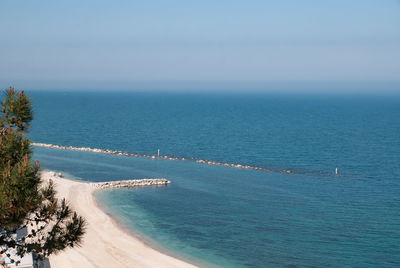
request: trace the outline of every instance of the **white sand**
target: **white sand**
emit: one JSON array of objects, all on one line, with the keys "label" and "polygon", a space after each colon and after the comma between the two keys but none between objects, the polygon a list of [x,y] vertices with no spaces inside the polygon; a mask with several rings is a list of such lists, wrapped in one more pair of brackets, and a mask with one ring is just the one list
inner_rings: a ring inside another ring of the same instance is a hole
[{"label": "white sand", "polygon": [[176,267],[196,267],[177,259],[159,252],[151,248],[136,238],[126,233],[119,228],[108,215],[107,215],[97,206],[93,196],[94,188],[88,183],[81,182],[65,179],[54,175],[54,172],[43,172],[42,175],[44,181],[51,179],[55,182],[56,189],[59,197],[66,198],[73,209],[86,219],[87,223],[87,228],[82,247],[70,248],[57,255],[50,257],[51,268],[76,267]]}]

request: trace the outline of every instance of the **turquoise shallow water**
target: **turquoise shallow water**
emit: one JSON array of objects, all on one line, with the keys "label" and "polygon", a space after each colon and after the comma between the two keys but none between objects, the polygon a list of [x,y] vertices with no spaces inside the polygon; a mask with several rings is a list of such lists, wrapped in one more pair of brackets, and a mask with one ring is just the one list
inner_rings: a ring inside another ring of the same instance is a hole
[{"label": "turquoise shallow water", "polygon": [[[156,154],[159,148],[163,154],[258,166],[278,170],[292,169],[296,174],[269,173],[226,167],[204,165],[189,161],[167,161],[40,148],[35,148],[35,158],[39,159],[43,168],[62,171],[84,180],[97,181],[149,177],[166,177],[174,183],[166,187],[97,192],[98,201],[124,226],[134,230],[151,242],[179,256],[207,266],[213,264],[225,267],[398,267],[400,263],[400,197],[400,97],[395,97],[292,96],[241,94],[221,95],[216,94],[148,93],[31,92],[35,106],[35,119],[30,135],[35,142],[102,148],[149,154]],[[333,176],[335,167],[339,167],[339,177]]]}]

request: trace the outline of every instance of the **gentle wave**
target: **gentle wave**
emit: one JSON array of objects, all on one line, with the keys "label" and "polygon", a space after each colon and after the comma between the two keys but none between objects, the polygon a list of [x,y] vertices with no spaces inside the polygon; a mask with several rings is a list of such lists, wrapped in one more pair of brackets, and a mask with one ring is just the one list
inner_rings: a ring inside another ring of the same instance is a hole
[{"label": "gentle wave", "polygon": [[165,155],[152,155],[136,153],[126,152],[118,150],[100,149],[99,148],[83,147],[67,146],[51,144],[41,143],[36,143],[34,142],[30,144],[34,145],[33,146],[64,150],[82,151],[98,153],[107,154],[117,155],[121,156],[142,158],[159,159],[169,160],[174,161],[193,161],[201,164],[221,166],[238,168],[242,169],[246,169],[255,170],[263,172],[271,172],[289,174],[316,174],[314,173],[323,174],[328,176],[332,176],[332,172],[314,171],[299,171],[287,169],[283,170],[246,165],[230,163],[219,162],[210,160],[205,160],[193,158],[177,157]]}]

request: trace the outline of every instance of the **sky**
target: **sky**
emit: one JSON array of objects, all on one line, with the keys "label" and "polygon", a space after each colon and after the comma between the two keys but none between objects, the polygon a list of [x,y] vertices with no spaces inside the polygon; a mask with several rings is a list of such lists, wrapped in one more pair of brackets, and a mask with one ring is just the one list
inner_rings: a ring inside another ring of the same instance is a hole
[{"label": "sky", "polygon": [[12,84],[24,86],[65,86],[116,85],[125,86],[149,82],[161,84],[165,81],[188,83],[195,81],[202,83],[281,81],[291,82],[296,81],[361,81],[365,82],[400,81],[400,0],[275,0],[212,0],[193,1],[165,0],[131,1],[75,0],[0,0],[0,86]]}]

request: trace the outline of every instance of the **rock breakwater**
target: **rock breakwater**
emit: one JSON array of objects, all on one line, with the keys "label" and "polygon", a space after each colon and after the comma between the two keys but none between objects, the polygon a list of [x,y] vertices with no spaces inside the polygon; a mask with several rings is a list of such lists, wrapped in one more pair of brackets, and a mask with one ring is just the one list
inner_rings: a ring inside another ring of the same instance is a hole
[{"label": "rock breakwater", "polygon": [[192,161],[196,162],[200,164],[213,165],[246,169],[250,169],[265,172],[272,172],[287,173],[286,169],[285,171],[264,168],[246,165],[219,162],[215,161],[206,160],[191,158],[178,157],[163,155],[151,155],[135,153],[130,153],[118,150],[101,149],[97,148],[83,147],[65,146],[52,144],[38,143],[32,143],[33,146],[64,150],[83,151],[98,153],[106,154],[110,154],[122,156],[133,157],[147,158],[154,159],[175,160],[184,161]]},{"label": "rock breakwater", "polygon": [[179,157],[163,155],[150,155],[137,153],[133,153],[117,150],[101,149],[97,148],[83,147],[67,146],[51,144],[39,143],[32,143],[33,146],[64,150],[83,151],[96,153],[109,154],[128,157],[147,158],[155,160],[160,159],[176,161],[192,161],[200,164],[220,166],[236,168],[243,169],[255,170],[263,172],[269,172],[289,174],[307,174],[311,175],[313,174],[338,177],[332,172],[328,171],[317,170],[291,169],[281,169],[260,167],[248,165],[231,163],[221,162],[209,160],[204,160],[191,157]]},{"label": "rock breakwater", "polygon": [[157,186],[166,185],[171,183],[170,181],[164,178],[156,178],[154,179],[136,179],[130,180],[110,181],[106,182],[90,183],[92,187],[96,188],[97,189],[104,189],[123,188],[132,188],[136,187],[153,186]]}]

